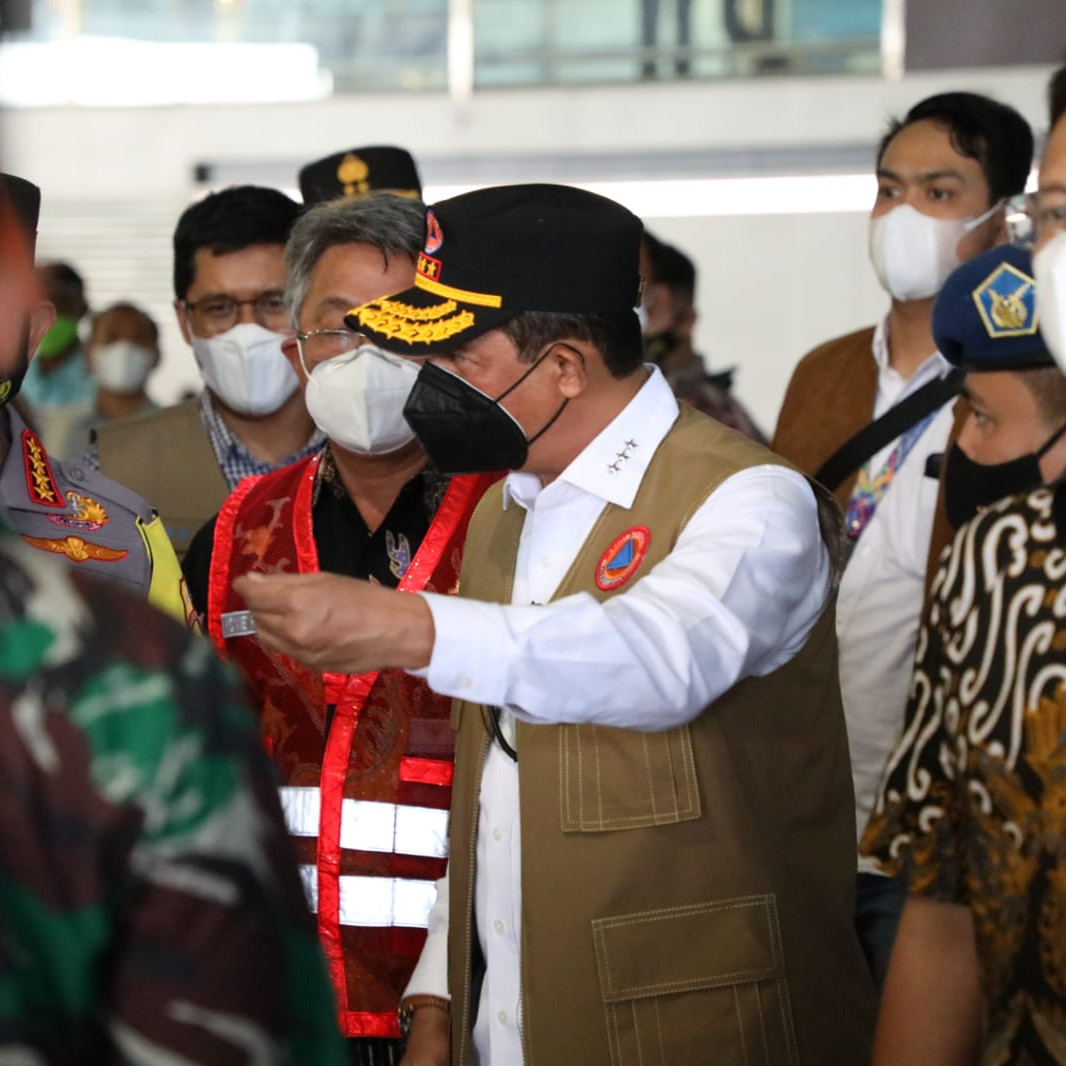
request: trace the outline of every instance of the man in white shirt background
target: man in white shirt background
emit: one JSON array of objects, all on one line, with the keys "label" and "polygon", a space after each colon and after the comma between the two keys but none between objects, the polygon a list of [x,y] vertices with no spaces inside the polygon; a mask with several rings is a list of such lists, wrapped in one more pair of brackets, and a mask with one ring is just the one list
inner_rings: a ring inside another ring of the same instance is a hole
[{"label": "man in white shirt background", "polygon": [[404,411],[434,465],[443,472],[510,468],[515,472],[486,495],[469,529],[459,597],[409,596],[338,576],[249,576],[238,583],[265,644],[319,668],[365,671],[393,665],[421,673],[435,691],[456,696],[457,754],[448,871],[429,921],[430,937],[403,1004],[412,1031],[407,1061],[500,1064],[671,1063],[701,1061],[714,1046],[721,1062],[740,1062],[757,1041],[770,1061],[863,1062],[869,1050],[874,995],[853,928],[854,829],[832,610],[841,538],[830,499],[766,450],[675,400],[659,370],[643,367],[638,319],[640,221],[614,202],[563,186],[522,186],[483,190],[430,207],[414,288],[353,310],[347,322],[379,345],[409,356],[429,355]]},{"label": "man in white shirt background", "polygon": [[[841,584],[837,613],[841,686],[847,723],[859,834],[866,825],[884,765],[903,720],[925,588],[952,533],[941,503],[940,464],[955,422],[952,399],[961,382],[936,348],[930,325],[936,295],[953,268],[1004,239],[1004,201],[1025,188],[1034,143],[1028,124],[1012,107],[973,93],[953,92],[926,98],[889,126],[877,154],[878,193],[870,216],[870,258],[876,274],[892,301],[886,318],[877,325],[827,342],[810,352],[795,368],[771,447],[834,491],[846,511],[850,556]],[[877,985],[883,981],[904,900],[903,886],[859,859],[856,926]],[[885,432],[870,444],[874,425]]]}]

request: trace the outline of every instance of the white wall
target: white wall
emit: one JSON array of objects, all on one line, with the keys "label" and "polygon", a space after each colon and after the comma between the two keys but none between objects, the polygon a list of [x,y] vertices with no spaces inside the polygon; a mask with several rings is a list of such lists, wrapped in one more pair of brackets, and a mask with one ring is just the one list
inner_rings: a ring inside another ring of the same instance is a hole
[{"label": "white wall", "polygon": [[[95,306],[126,297],[147,303],[167,324],[165,366],[153,386],[167,399],[197,378],[191,357],[171,324],[169,233],[181,208],[199,193],[192,167],[202,161],[290,186],[299,164],[345,146],[378,143],[403,143],[421,160],[425,179],[508,181],[526,177],[591,180],[610,177],[603,159],[632,155],[645,173],[671,178],[671,161],[683,155],[713,178],[716,154],[731,150],[733,169],[745,151],[752,151],[751,175],[772,164],[773,152],[805,149],[832,158],[867,159],[886,119],[929,93],[959,88],[986,92],[1015,105],[1042,131],[1047,68],[916,76],[895,82],[874,78],[776,79],[641,85],[597,89],[508,91],[479,94],[464,104],[429,95],[338,98],[314,103],[244,106],[9,111],[0,118],[4,168],[37,181],[45,193],[38,254],[68,257],[85,272]],[[792,364],[814,343],[871,321],[885,306],[865,259],[865,219],[861,213],[646,219],[650,229],[690,253],[700,268],[698,342],[714,367],[738,364],[737,391],[766,429],[771,428]]]}]

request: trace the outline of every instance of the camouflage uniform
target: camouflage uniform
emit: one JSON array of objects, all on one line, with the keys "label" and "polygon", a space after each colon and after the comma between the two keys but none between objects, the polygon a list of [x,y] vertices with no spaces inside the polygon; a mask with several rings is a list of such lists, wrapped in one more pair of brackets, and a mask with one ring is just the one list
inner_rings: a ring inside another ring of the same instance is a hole
[{"label": "camouflage uniform", "polygon": [[134,1062],[147,1066],[182,1064],[331,1064],[344,1062],[330,987],[302,893],[267,763],[239,690],[207,644],[109,584],[60,565],[4,533],[0,538],[0,1062],[71,1064]]}]

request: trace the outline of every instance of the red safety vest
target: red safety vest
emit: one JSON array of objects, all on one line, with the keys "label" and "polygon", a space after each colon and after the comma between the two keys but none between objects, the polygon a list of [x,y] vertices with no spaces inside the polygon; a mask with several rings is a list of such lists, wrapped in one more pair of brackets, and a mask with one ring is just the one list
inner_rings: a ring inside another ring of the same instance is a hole
[{"label": "red safety vest", "polygon": [[[312,497],[319,460],[317,456],[263,476],[245,479],[226,500],[216,522],[208,595],[208,630],[217,649],[241,668],[257,698],[265,744],[282,777],[281,800],[336,991],[341,1032],[350,1037],[398,1037],[397,1005],[425,941],[427,915],[446,865],[453,750],[449,699],[431,692],[425,682],[397,669],[354,675],[312,672],[287,656],[267,651],[252,637],[222,638],[221,615],[246,608],[232,588],[234,578],[249,572],[316,573],[320,566],[312,528]],[[454,477],[398,588],[404,591],[456,592],[467,522],[482,494],[499,475]]]}]

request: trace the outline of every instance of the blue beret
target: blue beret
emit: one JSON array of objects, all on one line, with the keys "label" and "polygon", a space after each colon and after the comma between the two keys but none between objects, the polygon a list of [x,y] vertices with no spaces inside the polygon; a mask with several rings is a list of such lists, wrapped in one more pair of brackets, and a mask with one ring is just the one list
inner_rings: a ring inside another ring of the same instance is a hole
[{"label": "blue beret", "polygon": [[950,363],[969,371],[1021,370],[1056,365],[1039,332],[1035,301],[1035,287],[1029,251],[1009,245],[1000,245],[968,261],[955,270],[944,283],[933,309],[932,328],[937,348]]}]

